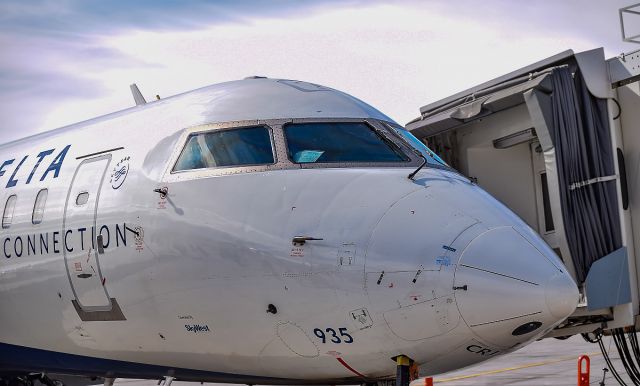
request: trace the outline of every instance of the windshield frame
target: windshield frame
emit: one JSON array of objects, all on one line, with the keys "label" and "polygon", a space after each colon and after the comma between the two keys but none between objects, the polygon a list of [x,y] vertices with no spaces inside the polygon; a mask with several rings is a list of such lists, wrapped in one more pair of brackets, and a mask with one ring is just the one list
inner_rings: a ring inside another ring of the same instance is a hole
[{"label": "windshield frame", "polygon": [[[303,168],[308,168],[309,165],[316,165],[316,167],[323,167],[327,168],[336,167],[341,167],[376,166],[382,167],[389,166],[410,166],[413,160],[412,153],[402,146],[390,136],[386,134],[386,130],[382,130],[379,126],[373,125],[369,120],[334,120],[296,119],[281,126],[285,142],[285,149],[288,160],[294,164],[299,165]],[[337,161],[315,162],[296,162],[293,158],[293,154],[290,153],[290,149],[286,131],[286,127],[290,125],[321,124],[330,124],[332,123],[363,124],[367,127],[388,147],[390,151],[397,154],[399,158],[405,158],[394,161]]]},{"label": "windshield frame", "polygon": [[[393,130],[386,126],[376,119],[364,118],[297,118],[282,124],[280,132],[281,132],[284,140],[284,156],[294,165],[303,169],[322,168],[326,169],[333,168],[412,168],[419,166],[423,162],[422,158],[413,151],[411,147],[408,147],[404,141],[398,139]],[[288,148],[284,134],[283,126],[290,123],[364,123],[368,126],[389,145],[394,147],[404,155],[409,160],[405,161],[383,162],[330,162],[308,163],[294,163],[289,159]]]},{"label": "windshield frame", "polygon": [[[389,128],[393,135],[404,143],[414,151],[416,151],[423,155],[427,161],[426,167],[446,170],[458,172],[450,166],[437,154],[432,150],[418,138],[405,128],[399,125],[395,125],[388,122],[383,122],[383,124]],[[422,144],[427,151],[425,155],[423,150],[416,148],[410,140],[402,135],[401,132],[405,132],[413,137]]]},{"label": "windshield frame", "polygon": [[[263,172],[274,170],[294,169],[304,169],[369,168],[400,168],[407,169],[416,168],[424,162],[423,158],[397,134],[391,126],[391,122],[368,118],[287,118],[283,119],[250,120],[213,123],[205,124],[184,128],[177,136],[170,156],[164,168],[162,180],[168,182],[173,182],[218,176]],[[294,123],[352,123],[350,122],[364,123],[374,130],[386,143],[392,144],[409,160],[392,162],[341,162],[319,163],[293,163],[288,156],[288,149],[283,129],[284,125]],[[192,135],[212,131],[234,129],[256,126],[265,126],[270,129],[274,157],[276,162],[268,165],[213,167],[177,171],[173,170],[188,140]],[[438,167],[430,164],[426,167]]]},{"label": "windshield frame", "polygon": [[[171,173],[182,173],[195,170],[214,169],[220,169],[251,168],[263,166],[275,165],[278,159],[278,155],[276,150],[273,130],[271,126],[264,124],[257,124],[255,125],[244,125],[222,128],[215,130],[207,130],[190,132],[185,141],[183,147],[172,168]],[[245,129],[252,129],[255,128],[262,128],[266,129],[270,144],[271,153],[274,161],[267,163],[257,163],[237,164],[213,166],[207,166],[200,168],[176,169],[182,156],[187,150],[187,148],[191,139],[200,135],[205,135],[213,133],[218,133],[242,130]]]}]

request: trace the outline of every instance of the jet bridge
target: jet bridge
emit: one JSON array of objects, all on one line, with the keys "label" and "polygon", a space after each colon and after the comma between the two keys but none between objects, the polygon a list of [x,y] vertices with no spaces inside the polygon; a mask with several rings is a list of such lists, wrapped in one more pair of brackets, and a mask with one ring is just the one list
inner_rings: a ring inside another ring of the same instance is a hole
[{"label": "jet bridge", "polygon": [[569,50],[421,108],[420,117],[407,124],[407,129],[424,142],[449,164],[507,205],[539,233],[561,258],[580,287],[581,301],[575,313],[548,335],[558,337],[635,325],[638,321],[640,252],[640,50],[606,60],[602,48],[578,53]]}]

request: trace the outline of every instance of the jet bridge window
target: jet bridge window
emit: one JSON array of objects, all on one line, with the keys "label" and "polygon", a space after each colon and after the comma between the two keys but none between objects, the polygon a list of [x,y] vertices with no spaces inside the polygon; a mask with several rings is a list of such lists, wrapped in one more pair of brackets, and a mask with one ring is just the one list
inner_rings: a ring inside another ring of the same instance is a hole
[{"label": "jet bridge window", "polygon": [[402,162],[410,160],[396,145],[384,138],[364,122],[325,122],[321,123],[310,123],[288,124],[283,127],[286,139],[289,157],[294,163],[327,163],[350,162]]},{"label": "jet bridge window", "polygon": [[12,195],[10,196],[9,196],[6,202],[3,214],[2,224],[2,228],[9,228],[11,224],[15,207],[17,196],[16,195]]},{"label": "jet bridge window", "polygon": [[218,167],[228,167],[273,164],[274,160],[270,131],[267,127],[259,126],[255,127],[248,127],[194,134],[190,136],[173,170],[178,171]]}]

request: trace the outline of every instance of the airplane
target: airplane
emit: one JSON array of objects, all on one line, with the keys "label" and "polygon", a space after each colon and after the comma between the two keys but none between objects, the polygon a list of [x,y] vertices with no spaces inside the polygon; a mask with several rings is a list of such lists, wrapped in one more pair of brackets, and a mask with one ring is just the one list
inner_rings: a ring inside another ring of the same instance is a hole
[{"label": "airplane", "polygon": [[578,288],[553,250],[520,218],[463,175],[459,174],[391,118],[348,94],[316,84],[292,80],[252,77],[207,87],[147,103],[138,91],[135,107],[8,143],[0,147],[1,224],[0,251],[0,378],[8,385],[31,385],[35,380],[54,385],[49,375],[58,374],[104,378],[111,385],[116,377],[257,384],[368,384],[396,379],[399,368],[434,375],[509,353],[545,335],[573,312],[578,302]]}]

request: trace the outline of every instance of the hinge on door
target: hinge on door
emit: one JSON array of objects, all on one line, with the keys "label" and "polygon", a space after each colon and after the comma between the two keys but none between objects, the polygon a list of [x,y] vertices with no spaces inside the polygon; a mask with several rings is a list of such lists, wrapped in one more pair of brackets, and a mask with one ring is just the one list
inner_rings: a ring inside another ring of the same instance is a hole
[{"label": "hinge on door", "polygon": [[97,238],[97,245],[98,253],[100,254],[104,254],[103,236],[102,235],[98,235]]}]

